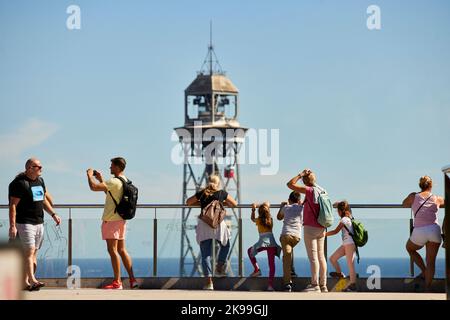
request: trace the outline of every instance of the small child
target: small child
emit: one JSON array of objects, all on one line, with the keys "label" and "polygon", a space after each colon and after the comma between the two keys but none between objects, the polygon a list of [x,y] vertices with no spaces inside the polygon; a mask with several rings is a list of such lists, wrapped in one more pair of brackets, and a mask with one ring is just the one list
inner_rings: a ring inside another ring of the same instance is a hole
[{"label": "small child", "polygon": [[284,290],[290,292],[293,286],[292,279],[292,274],[294,272],[294,262],[293,253],[294,247],[301,241],[302,217],[303,206],[301,203],[301,197],[299,192],[292,191],[289,196],[288,203],[282,201],[277,217],[278,220],[283,220],[283,226],[280,237],[283,253],[283,276]]},{"label": "small child", "polygon": [[[270,205],[268,202],[264,202],[261,206],[253,202],[252,207],[251,220],[256,224],[259,234],[259,238],[258,242],[248,249],[248,254],[252,264],[254,267],[254,272],[249,276],[253,277],[257,277],[261,275],[261,272],[256,260],[256,254],[266,249],[268,257],[269,270],[268,291],[274,291],[273,284],[273,280],[275,273],[275,256],[279,257],[281,252],[281,247],[277,244],[272,232],[273,224],[273,220],[270,214]],[[258,206],[258,217],[255,219],[255,211]]]},{"label": "small child", "polygon": [[338,213],[341,218],[340,222],[336,228],[332,231],[327,232],[326,236],[336,235],[340,231],[342,231],[342,245],[334,252],[330,258],[330,261],[335,268],[336,272],[330,272],[330,277],[341,278],[345,278],[345,276],[342,272],[338,260],[345,255],[350,274],[350,284],[342,291],[349,292],[353,292],[357,291],[356,286],[356,275],[354,263],[354,259],[356,251],[356,246],[349,232],[353,234],[352,217],[349,205],[347,201],[342,201],[337,204]]}]

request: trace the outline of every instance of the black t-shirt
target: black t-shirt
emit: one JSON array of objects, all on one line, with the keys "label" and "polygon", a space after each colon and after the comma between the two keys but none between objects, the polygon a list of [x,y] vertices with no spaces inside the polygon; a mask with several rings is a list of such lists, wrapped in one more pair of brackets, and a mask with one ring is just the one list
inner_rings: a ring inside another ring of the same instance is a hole
[{"label": "black t-shirt", "polygon": [[44,180],[40,177],[33,181],[24,175],[20,175],[13,180],[9,185],[9,197],[21,198],[16,208],[16,223],[25,224],[31,224],[35,225],[44,223],[44,208],[43,203],[46,190]]},{"label": "black t-shirt", "polygon": [[204,190],[197,192],[195,195],[198,200],[200,200],[201,209],[205,208],[206,206],[214,200],[218,200],[222,202],[227,198],[228,194],[226,191],[222,190],[217,191],[209,196],[203,195],[204,191]]}]

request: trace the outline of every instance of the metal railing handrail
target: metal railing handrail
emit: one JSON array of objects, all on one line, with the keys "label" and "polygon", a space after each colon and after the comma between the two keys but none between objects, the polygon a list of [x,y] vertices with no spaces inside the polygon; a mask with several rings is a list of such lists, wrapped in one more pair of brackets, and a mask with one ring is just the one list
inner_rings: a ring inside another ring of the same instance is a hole
[{"label": "metal railing handrail", "polygon": [[[190,206],[183,204],[138,204],[137,207],[139,209],[172,209],[195,208],[200,208],[199,205]],[[351,208],[362,209],[408,209],[405,207],[400,204],[349,204]],[[98,208],[103,208],[105,204],[56,204],[52,207],[56,208],[67,209],[75,209]],[[239,204],[234,208],[239,208],[243,209],[247,208],[251,208],[251,204]],[[280,204],[276,203],[277,204],[270,204],[271,208],[280,208]],[[0,204],[0,209],[7,209],[10,207],[5,204]],[[444,206],[439,207],[444,209]]]},{"label": "metal railing handrail", "polygon": [[[200,208],[199,205],[190,206],[183,204],[138,204],[137,209],[155,209],[145,213],[154,214],[153,247],[153,275],[157,277],[157,212],[156,214],[157,209],[169,209]],[[52,207],[56,209],[69,209],[68,228],[68,266],[72,266],[72,209],[102,209],[105,204],[56,204]],[[349,204],[351,208],[356,209],[411,209],[400,204]],[[239,268],[241,274],[242,270],[242,233],[242,219],[240,215],[238,218],[239,234],[239,262],[240,266]],[[250,204],[239,204],[234,208],[241,209],[249,209],[253,206]],[[282,206],[277,203],[271,204],[271,208],[279,208]],[[8,209],[10,205],[0,204],[0,209]],[[414,269],[411,261],[410,271],[412,276],[414,275]],[[412,225],[413,220],[411,214],[410,223]],[[325,252],[327,251],[326,244],[325,245]],[[439,208],[445,208],[443,205]]]}]

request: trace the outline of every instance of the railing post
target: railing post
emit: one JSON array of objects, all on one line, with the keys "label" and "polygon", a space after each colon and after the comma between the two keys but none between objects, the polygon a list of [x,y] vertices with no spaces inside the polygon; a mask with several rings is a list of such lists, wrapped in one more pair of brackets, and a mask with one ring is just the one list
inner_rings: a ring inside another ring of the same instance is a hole
[{"label": "railing post", "polygon": [[[413,212],[411,207],[411,214],[409,226],[410,236],[411,237],[413,231],[414,225]],[[414,277],[414,261],[411,255],[410,258],[410,273],[411,277]]]},{"label": "railing post", "polygon": [[239,277],[243,277],[243,243],[242,224],[242,219],[241,214],[239,214],[238,225],[238,230],[239,234],[238,239],[238,269]]},{"label": "railing post", "polygon": [[72,265],[72,223],[71,208],[69,208],[69,212],[68,229],[68,267],[71,267]]},{"label": "railing post", "polygon": [[450,172],[450,166],[448,166],[443,168],[444,175],[445,195],[445,214],[443,224],[444,241],[445,253],[445,263],[446,285],[446,299],[450,301],[450,254],[449,247],[450,227],[450,179],[448,175]]},{"label": "railing post", "polygon": [[154,218],[154,222],[153,227],[154,225],[153,232],[154,235],[153,240],[153,276],[156,277],[157,275],[157,224],[156,211],[156,207],[155,209]]}]

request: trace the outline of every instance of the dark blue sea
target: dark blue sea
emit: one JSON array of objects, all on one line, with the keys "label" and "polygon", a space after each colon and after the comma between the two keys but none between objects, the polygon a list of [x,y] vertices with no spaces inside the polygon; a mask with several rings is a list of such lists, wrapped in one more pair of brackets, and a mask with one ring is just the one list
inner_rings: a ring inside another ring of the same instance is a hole
[{"label": "dark blue sea", "polygon": [[[410,277],[409,270],[409,258],[361,258],[360,263],[355,265],[360,277],[368,277],[376,270],[380,272],[382,278]],[[85,278],[108,277],[112,277],[112,267],[109,259],[73,259],[73,265],[80,267],[81,277]],[[43,278],[61,278],[66,277],[67,267],[67,260],[63,259],[47,259],[38,261],[38,265],[37,276]],[[157,277],[180,277],[180,262],[179,258],[161,258],[158,260],[157,273]],[[153,277],[153,262],[151,258],[147,259],[140,258],[138,259],[133,259],[133,269],[137,277]],[[310,272],[309,261],[305,258],[295,258],[295,265],[296,272],[299,277],[310,277]],[[444,278],[445,260],[441,258],[436,260],[436,271],[435,278]],[[257,256],[263,276],[268,276],[268,271],[267,258]],[[244,275],[248,275],[254,270],[250,262],[247,257],[244,261]],[[238,276],[238,267],[237,260],[232,260],[230,276]],[[282,276],[282,261],[276,258],[276,276]],[[194,266],[188,260],[185,266],[185,276],[190,276]],[[346,263],[345,259],[341,259],[340,264],[344,273],[348,274]],[[122,276],[127,277],[126,272],[122,264]],[[333,271],[333,268],[329,262],[328,267],[329,271]],[[417,266],[415,270],[415,275],[420,274]],[[193,276],[200,276],[197,272]]]}]

